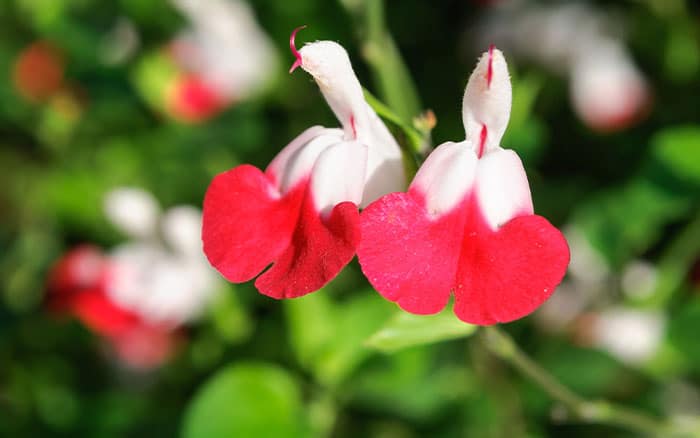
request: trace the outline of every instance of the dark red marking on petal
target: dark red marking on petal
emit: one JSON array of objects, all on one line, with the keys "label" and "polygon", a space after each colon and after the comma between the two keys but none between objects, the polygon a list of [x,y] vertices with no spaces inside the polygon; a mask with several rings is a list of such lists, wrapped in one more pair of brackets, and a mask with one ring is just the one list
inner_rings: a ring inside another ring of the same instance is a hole
[{"label": "dark red marking on petal", "polygon": [[303,206],[290,244],[275,262],[273,266],[256,280],[255,285],[262,294],[278,299],[299,297],[318,290],[335,277],[350,261],[354,257],[360,238],[359,214],[357,206],[351,202],[343,202],[335,206],[327,219],[321,218],[315,208],[309,190]]},{"label": "dark red marking on petal", "polygon": [[490,87],[492,81],[493,75],[493,51],[495,47],[493,43],[489,47],[488,55],[489,57],[487,71],[486,77],[487,81],[487,87],[491,88]]},{"label": "dark red marking on petal", "polygon": [[355,119],[354,115],[351,115],[350,118],[350,123],[353,134],[353,138],[356,139],[357,137],[357,132],[356,128]]},{"label": "dark red marking on petal", "polygon": [[515,320],[532,312],[550,296],[563,277],[569,262],[569,250],[563,235],[544,218],[534,215],[521,216],[511,220],[497,231],[490,229],[479,210],[474,196],[470,195],[454,210],[434,220],[428,216],[422,198],[413,191],[408,194],[391,194],[383,197],[368,206],[362,213],[361,222],[362,241],[358,249],[358,257],[364,273],[375,288],[386,298],[399,304],[403,309],[416,314],[436,313],[447,303],[451,290],[456,296],[454,313],[463,321],[474,324],[485,325]]},{"label": "dark red marking on petal", "polygon": [[257,279],[256,286],[261,293],[277,299],[298,297],[319,289],[332,279],[353,258],[359,239],[359,215],[356,205],[346,202],[336,205],[327,219],[321,218],[313,203],[308,177],[301,181],[284,196],[277,196],[271,177],[253,166],[243,165],[217,176],[209,187],[204,202],[202,235],[204,251],[210,262],[225,278],[234,283],[244,282],[253,278],[271,264],[271,268]]},{"label": "dark red marking on petal", "polygon": [[297,33],[301,30],[307,27],[306,25],[302,25],[293,30],[290,36],[290,42],[289,40],[290,49],[295,59],[294,63],[292,65],[289,70],[289,73],[291,73],[298,67],[302,66],[302,57],[298,50],[296,49],[295,44],[295,38]]},{"label": "dark red marking on petal", "polygon": [[485,147],[488,134],[488,130],[485,124],[482,124],[482,128],[480,132],[479,148],[478,149],[477,158],[481,158],[485,150]]}]

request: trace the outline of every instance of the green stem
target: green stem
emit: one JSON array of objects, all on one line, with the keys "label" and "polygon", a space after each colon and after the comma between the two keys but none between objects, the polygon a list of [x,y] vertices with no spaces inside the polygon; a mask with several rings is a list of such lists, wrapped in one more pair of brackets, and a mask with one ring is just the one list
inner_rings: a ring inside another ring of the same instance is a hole
[{"label": "green stem", "polygon": [[371,68],[381,98],[405,123],[410,124],[413,118],[419,115],[422,108],[415,85],[399,51],[392,37],[386,29],[383,0],[341,0],[341,2],[354,17],[357,22],[362,34],[362,54]]},{"label": "green stem", "polygon": [[561,403],[572,417],[587,423],[600,423],[619,426],[635,431],[645,436],[662,437],[677,437],[688,436],[677,430],[673,430],[671,425],[631,409],[601,400],[588,400],[578,395],[562,384],[519,349],[513,340],[507,333],[496,327],[492,326],[483,329],[481,333],[484,344],[492,353],[508,363],[534,382],[551,397]]},{"label": "green stem", "polygon": [[659,259],[657,283],[654,291],[649,298],[642,300],[641,304],[660,307],[668,303],[673,296],[674,292],[680,288],[684,281],[688,272],[700,253],[700,213],[688,223],[668,246]]}]

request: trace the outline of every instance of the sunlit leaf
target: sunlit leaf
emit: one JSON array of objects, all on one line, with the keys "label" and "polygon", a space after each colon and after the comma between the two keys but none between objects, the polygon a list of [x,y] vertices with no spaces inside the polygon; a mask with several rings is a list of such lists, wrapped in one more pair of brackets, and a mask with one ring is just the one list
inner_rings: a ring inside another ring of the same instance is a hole
[{"label": "sunlit leaf", "polygon": [[700,184],[700,126],[685,126],[668,129],[656,135],[654,142],[654,155],[677,176],[685,180],[694,184]]},{"label": "sunlit leaf", "polygon": [[435,343],[447,340],[469,336],[475,332],[478,327],[463,322],[456,318],[449,308],[436,315],[415,315],[404,312],[399,312],[367,340],[366,344],[371,347],[386,352],[391,352],[418,345]]}]

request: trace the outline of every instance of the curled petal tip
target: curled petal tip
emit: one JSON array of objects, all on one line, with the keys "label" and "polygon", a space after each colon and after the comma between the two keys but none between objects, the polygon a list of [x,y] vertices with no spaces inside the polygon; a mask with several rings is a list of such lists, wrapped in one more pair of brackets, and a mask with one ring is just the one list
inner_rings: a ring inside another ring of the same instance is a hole
[{"label": "curled petal tip", "polygon": [[292,73],[294,70],[302,65],[302,59],[301,55],[295,46],[295,38],[297,33],[301,30],[307,27],[306,25],[302,25],[293,30],[290,36],[290,49],[292,53],[296,58],[289,70],[289,73]]}]

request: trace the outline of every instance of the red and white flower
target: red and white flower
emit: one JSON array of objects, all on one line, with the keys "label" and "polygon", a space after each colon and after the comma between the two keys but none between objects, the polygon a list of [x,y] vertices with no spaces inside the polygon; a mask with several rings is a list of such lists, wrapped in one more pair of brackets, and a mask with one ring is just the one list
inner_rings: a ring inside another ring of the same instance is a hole
[{"label": "red and white flower", "polygon": [[[172,326],[168,325],[151,323],[137,313],[125,308],[114,302],[107,292],[112,262],[108,256],[94,246],[83,245],[70,250],[54,264],[49,274],[47,285],[47,302],[51,310],[58,315],[67,315],[76,319],[110,346],[121,362],[133,369],[144,370],[155,368],[167,360],[174,351],[179,335]],[[150,348],[137,347],[145,344],[150,344]]]},{"label": "red and white flower", "polygon": [[194,207],[178,206],[168,209],[161,215],[157,202],[150,193],[136,188],[118,188],[108,193],[105,199],[105,213],[110,222],[131,240],[117,247],[108,254],[93,246],[80,246],[66,253],[52,268],[48,281],[48,303],[53,312],[72,316],[108,343],[121,362],[135,369],[149,369],[161,364],[172,355],[181,339],[182,327],[199,317],[215,297],[219,284],[215,271],[208,265],[200,247],[201,212]]},{"label": "red and white flower", "polygon": [[294,45],[295,30],[290,39],[290,46],[297,59],[291,70],[299,66],[312,75],[343,129],[314,126],[303,132],[277,155],[264,172],[250,165],[242,165],[218,175],[211,183],[204,201],[202,238],[204,243],[204,251],[212,265],[229,281],[237,283],[251,280],[272,263],[270,268],[256,279],[255,285],[261,293],[278,299],[297,297],[319,289],[338,274],[353,257],[360,238],[358,206],[365,205],[383,194],[404,188],[404,176],[400,149],[388,130],[364,99],[361,85],[355,75],[346,51],[336,43],[325,40],[308,44],[298,51]]},{"label": "red and white flower", "polygon": [[157,202],[150,193],[136,188],[118,188],[109,193],[105,200],[105,213],[114,225],[132,239],[116,247],[110,254],[110,268],[105,286],[106,294],[116,304],[137,314],[150,324],[177,327],[192,321],[201,315],[215,297],[219,283],[215,272],[208,264],[202,252],[200,233],[202,220],[200,210],[189,206],[176,206],[167,210],[161,215]]},{"label": "red and white flower", "polygon": [[172,55],[181,72],[171,83],[168,93],[168,111],[181,121],[197,122],[208,119],[234,102],[244,100],[258,93],[269,83],[277,63],[277,57],[270,39],[259,26],[249,5],[241,0],[172,0],[172,4],[189,20],[190,26],[186,31],[180,34],[172,46]]},{"label": "red and white flower", "polygon": [[420,168],[407,193],[391,193],[370,204],[362,213],[361,226],[362,241],[358,249],[358,256],[364,273],[375,288],[385,297],[410,313],[429,314],[439,312],[448,302],[452,292],[455,296],[454,312],[462,321],[483,325],[512,321],[531,313],[550,296],[564,275],[569,261],[569,250],[563,235],[544,218],[534,214],[528,182],[521,161],[514,151],[501,149],[499,143],[508,122],[511,105],[511,87],[505,60],[501,52],[492,47],[480,60],[467,85],[463,102],[463,118],[467,140],[458,143],[448,142],[437,147]]}]

